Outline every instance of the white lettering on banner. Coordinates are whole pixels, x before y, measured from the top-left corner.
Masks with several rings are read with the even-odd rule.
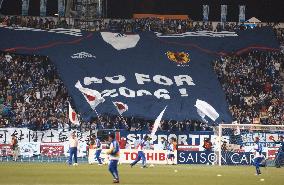
[[[218,155],[214,153],[210,153],[208,156],[208,158],[209,162],[214,163],[216,163],[218,159],[217,156]]]
[[[164,99],[171,99],[169,93],[166,89],[158,89],[158,90],[154,92],[154,95],[159,99],[163,98]]]
[[[140,84],[144,84],[144,82],[151,82],[149,75],[142,74],[136,73],[135,74],[137,83]]]
[[[233,159],[240,157],[239,156],[239,154],[237,153],[233,153],[235,154],[232,154],[230,158],[233,163],[235,164],[239,163]],[[237,155],[237,157],[234,156]]]
[[[161,75],[156,75],[153,77],[153,81],[157,83],[157,84],[171,86],[169,85],[173,85],[173,81],[171,79]]]
[[[78,52],[80,53],[76,53],[71,56],[72,59],[79,59],[92,58],[96,58],[96,56],[86,52]]]
[[[204,138],[211,138],[212,136],[213,135],[205,134],[187,134],[189,135],[182,134],[178,135],[174,134],[164,135],[166,134],[158,134],[157,137],[153,138],[151,141],[158,144],[162,142],[162,137],[164,137],[169,142],[172,137],[175,138],[176,138],[179,145],[198,146],[202,146]],[[130,145],[134,144],[136,136],[140,138],[141,138],[145,135],[143,134],[128,134],[125,136],[127,139],[127,143]],[[212,142],[214,142],[213,140]]]
[[[190,153],[187,158],[186,160],[187,162],[190,161],[194,161],[192,154]]]
[[[178,162],[182,164],[202,164],[211,163],[215,164],[218,162],[218,158],[217,153],[211,152],[212,153],[204,152],[180,152],[178,155]],[[249,165],[252,163],[253,159],[253,154],[244,153],[230,152],[223,155],[221,157],[222,163],[225,164],[233,164],[237,165],[240,164],[245,165]]]
[[[137,97],[143,96],[146,95],[152,95],[152,93],[146,90],[138,90],[137,93]]]
[[[157,137],[157,135],[153,135],[151,138],[151,141],[153,141],[157,140],[158,135]]]
[[[200,142],[203,142],[205,138],[208,138],[208,135],[200,135],[200,139],[199,137]]]
[[[125,87],[120,87],[119,90],[120,94],[123,96],[130,98],[134,98],[136,93],[134,93],[136,92],[132,90]]]
[[[212,31],[199,31],[193,32],[189,31],[191,32],[187,32],[180,34],[181,33],[175,34],[165,34],[157,32],[154,33],[158,36],[156,37],[180,37],[178,38],[185,37],[200,37],[198,36],[207,37],[236,37],[239,35],[235,32],[225,31],[218,32]]]
[[[127,140],[128,144],[134,144],[136,140],[136,135],[134,134],[128,134],[127,136]]]
[[[101,92],[102,96],[103,97],[107,97],[108,96],[113,97],[117,97],[119,95],[116,91],[116,89],[113,89],[109,90],[105,90]]]
[[[205,164],[207,160],[206,158],[206,154],[205,153],[201,153],[200,156],[200,162],[203,164]],[[195,162],[196,161],[198,161],[197,156],[196,154]]]
[[[179,76],[174,76],[174,79],[177,86],[187,85],[189,86],[193,86],[195,85],[192,78],[188,75],[177,75]],[[158,84],[162,85],[166,85],[168,86],[173,85],[173,81],[169,78],[165,76],[161,75],[157,75],[153,76],[153,81]],[[137,84],[144,85],[142,84],[146,84],[143,82],[151,82],[150,76],[145,74],[143,74],[135,73]]]
[[[105,79],[109,82],[113,84],[121,84],[125,82],[126,80],[126,78],[125,77],[121,75],[116,75],[118,76],[109,77],[105,77]]]
[[[248,162],[246,155],[243,155],[241,158],[239,163],[242,163],[249,164],[249,160]]]
[[[190,85],[188,86],[193,85],[194,87],[195,83],[194,85],[193,80],[190,76],[186,75],[181,75],[177,76],[174,76],[175,81],[177,86],[181,86],[185,84],[183,83],[187,83],[187,85]]]
[[[187,97],[188,96],[187,91],[185,88],[181,88],[180,90],[179,88],[179,91],[182,97]]]
[[[188,75],[179,75],[173,77],[175,82],[177,86],[187,85],[189,86],[193,86],[196,84],[192,81],[194,80]],[[154,75],[153,78],[153,82],[154,82],[160,85],[170,86],[174,84],[173,81],[173,80],[166,76],[160,75]],[[112,84],[121,84],[125,82],[126,80],[125,76],[121,75],[115,75],[117,76],[108,77],[104,77],[105,80]],[[147,82],[152,82],[150,76],[151,75],[135,73],[136,80],[138,85],[144,85],[146,81]],[[89,85],[92,83],[103,83],[103,80],[99,78],[95,77],[85,77],[84,80],[85,85]]]
[[[189,139],[190,137],[192,141],[191,144],[191,145],[195,146],[193,145],[197,145],[196,142],[197,138],[198,140],[200,136],[198,135],[189,135]]]
[[[120,95],[128,98],[132,98],[144,96],[152,95],[159,99],[164,99],[168,100],[171,99],[170,92],[166,89],[158,89],[153,92],[143,89],[136,90],[132,90],[126,87],[119,87],[119,89],[112,89],[108,90],[108,89],[102,91],[102,96],[105,97],[116,97]],[[166,76],[160,75],[154,75],[153,77],[153,81],[151,79],[150,75],[144,74],[135,73],[135,76],[137,84],[140,85],[148,84],[152,82],[156,83],[157,84],[165,86],[172,86],[175,82],[177,87],[178,86],[186,85],[189,86],[194,86],[193,79],[188,75],[184,75],[174,76],[174,81],[170,78]],[[122,75],[115,75],[117,76],[104,77],[105,80],[111,84],[122,84],[126,82],[126,77]],[[102,79],[95,77],[85,77],[84,80],[84,84],[87,85],[91,85],[92,83],[101,84],[103,83],[103,79]],[[182,88],[178,89],[178,93],[179,91],[181,97],[188,97],[187,89],[185,88]]]
[[[68,142],[71,134],[74,130],[68,131],[70,130],[64,129],[56,130],[36,131],[30,130],[26,128],[4,128],[0,129],[0,143],[3,144],[7,144],[11,142],[12,135],[16,137],[19,143],[38,142],[43,143],[55,143],[62,142],[60,143]],[[77,135],[79,142],[84,142],[88,141],[89,136],[90,132],[82,132],[78,130],[76,130]]]
[[[103,98],[104,97],[108,97],[108,96],[112,97],[116,97],[120,94],[122,96],[129,98],[135,98],[136,96],[136,91],[130,89],[125,87],[120,87],[118,90],[119,94],[118,94],[116,89],[105,90],[101,92]],[[171,98],[168,91],[165,89],[159,89],[154,92],[154,96],[159,99],[171,99]],[[146,94],[147,95],[151,95],[151,93],[145,90],[138,90],[137,93],[137,97],[142,95],[142,93]]]
[[[167,135],[157,135],[157,136],[156,139],[154,139],[151,141],[155,142],[156,140],[157,139],[158,139],[158,143],[161,143],[162,139],[163,138],[167,139]],[[156,135],[155,134],[155,136],[156,136]]]
[[[185,153],[181,152],[180,154],[179,152],[178,160],[180,163],[184,163],[185,161],[185,156],[184,158]]]
[[[172,138],[178,139],[177,138],[176,134],[170,134],[168,137],[168,143],[171,139]]]
[[[185,135],[178,135],[178,140],[180,144],[184,145],[188,145],[187,141],[185,140],[187,140],[187,136]]]

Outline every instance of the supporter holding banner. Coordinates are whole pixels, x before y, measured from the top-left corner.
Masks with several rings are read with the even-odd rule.
[[[28,15],[29,7],[29,0],[22,0],[22,16],[27,16]]]
[[[40,16],[46,16],[46,10],[47,0],[40,0]]]

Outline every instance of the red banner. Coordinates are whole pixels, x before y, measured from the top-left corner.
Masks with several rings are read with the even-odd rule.
[[[11,145],[7,144],[0,144],[0,156],[8,156],[12,155],[12,150]]]
[[[268,151],[268,159],[270,160],[274,160],[276,156],[276,154],[278,150],[278,148],[269,148]]]
[[[49,156],[63,156],[64,154],[64,146],[61,142],[61,144],[49,143],[47,144],[42,144],[40,147],[40,152],[42,155]]]

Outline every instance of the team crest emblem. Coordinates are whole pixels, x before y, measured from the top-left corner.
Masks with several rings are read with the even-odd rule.
[[[189,54],[185,52],[174,52],[168,51],[166,54],[169,60],[176,63],[180,65],[184,65],[190,62]]]

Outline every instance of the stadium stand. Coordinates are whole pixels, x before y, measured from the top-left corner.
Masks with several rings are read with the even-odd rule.
[[[212,22],[195,22],[189,19],[187,20],[177,20],[171,19],[171,20],[155,18],[142,18],[140,19],[114,19],[116,20],[108,19],[100,19],[94,21],[94,29],[91,31],[114,31],[123,33],[128,32],[134,32],[149,31],[165,33],[169,34],[178,33],[182,33],[190,31],[218,31],[216,32],[225,31],[231,31],[248,29],[250,28],[236,22],[226,23],[223,27],[220,22],[214,26]],[[74,28],[71,22],[64,18],[59,19],[50,17],[50,18],[35,17],[15,16],[0,16],[0,21],[3,25],[12,26],[17,26],[33,28],[42,29],[67,28]],[[267,25],[276,26],[277,24],[268,23]],[[258,24],[255,26],[259,27],[263,26],[263,24]]]
[[[69,122],[65,116],[67,111],[66,106],[66,102],[68,99],[67,91],[57,74],[53,65],[49,61],[47,57],[33,56],[24,56],[5,53],[1,53],[0,56],[1,89],[3,89],[0,93],[0,104],[1,120],[0,127],[27,127],[34,130],[41,130],[45,129],[56,128],[60,125]]]
[[[239,123],[248,124],[252,123],[259,124],[282,124],[284,113],[283,105],[284,101],[281,80],[283,79],[280,75],[283,66],[284,58],[282,53],[263,52],[257,51],[253,51],[249,53],[241,56],[232,56],[223,58],[215,62],[214,68],[222,85],[223,89],[226,94],[226,98],[230,105],[230,110],[235,120],[238,120]]]

